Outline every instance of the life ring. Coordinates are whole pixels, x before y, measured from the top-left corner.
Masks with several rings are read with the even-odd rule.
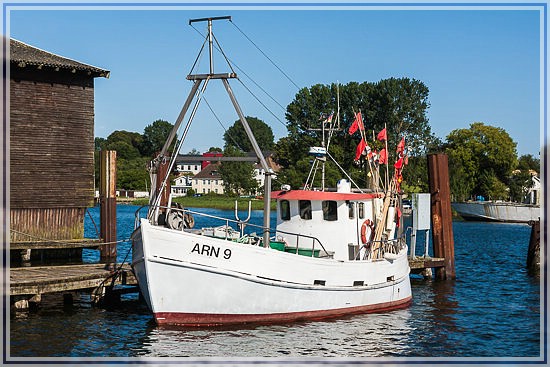
[[[363,223],[361,229],[361,240],[363,244],[366,244],[372,241],[374,237],[375,232],[374,231],[374,223],[370,219],[366,219]],[[370,230],[369,238],[367,241],[367,228],[371,229]]]

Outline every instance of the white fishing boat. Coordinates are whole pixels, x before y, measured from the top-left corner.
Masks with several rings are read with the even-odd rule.
[[[271,192],[271,172],[229,85],[228,79],[235,77],[234,73],[214,74],[211,62],[210,73],[187,76],[195,84],[159,157],[151,163],[151,173],[157,188],[153,193],[146,218],[136,217],[136,227],[132,235],[133,247],[132,266],[142,293],[158,324],[202,326],[249,323],[275,323],[328,318],[351,314],[386,311],[406,307],[412,300],[406,241],[399,223],[399,196],[395,177],[381,190],[353,189],[349,180],[341,180],[333,192],[322,187],[319,191],[305,189],[293,190],[286,185],[279,191]],[[264,219],[262,226],[254,226],[247,220],[214,217],[171,205],[166,185],[173,161],[165,154],[201,84],[203,92],[209,80],[222,80],[265,172]],[[191,228],[201,215],[219,223],[204,229]],[[176,150],[181,147],[201,97],[200,92]],[[277,200],[276,229],[270,226],[270,204],[272,199]],[[212,21],[228,17],[195,20],[208,22],[207,40],[212,46]],[[316,160],[325,162],[328,149],[314,149]]]

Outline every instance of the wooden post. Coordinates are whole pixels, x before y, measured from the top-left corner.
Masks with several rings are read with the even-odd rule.
[[[444,258],[445,268],[436,268],[436,279],[456,279],[454,259],[454,242],[452,224],[452,216],[450,196],[450,189],[448,169],[448,157],[444,154],[440,153],[428,155],[428,168],[429,188],[431,196],[431,211],[432,233],[434,252],[434,257],[439,258]]]
[[[162,160],[159,164],[157,171],[156,182],[156,192],[160,197],[159,206],[161,207],[159,210],[159,216],[157,219],[158,224],[162,225],[166,224],[166,213],[170,195],[171,189],[170,178],[166,182],[166,186],[162,192],[163,193],[159,193],[162,187],[162,183],[166,176],[167,176],[170,164],[170,158],[166,156],[166,159]]]
[[[116,262],[117,251],[116,240],[117,242],[116,223],[116,151],[100,151],[100,236],[102,241],[109,244],[100,247],[100,258],[102,262]]]
[[[531,232],[529,245],[528,250],[527,259],[527,263],[528,273],[533,276],[540,276],[540,220],[532,223],[531,226]]]

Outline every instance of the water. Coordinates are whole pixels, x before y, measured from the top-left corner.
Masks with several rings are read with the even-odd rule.
[[[130,294],[118,308],[102,309],[91,307],[85,297],[71,306],[63,306],[58,298],[46,298],[36,313],[11,313],[9,356],[16,357],[149,357],[221,357],[225,358],[254,357],[300,358],[305,357],[340,357],[344,358],[369,357],[449,357],[453,360],[466,357],[484,357],[490,360],[535,357],[541,356],[540,281],[528,276],[525,265],[531,228],[524,224],[483,223],[479,222],[454,222],[456,281],[429,281],[417,276],[412,277],[413,303],[409,308],[388,313],[360,315],[336,320],[279,325],[200,329],[157,327],[146,307]],[[121,205],[117,207],[119,239],[128,239],[133,227],[135,206]],[[118,248],[118,261],[128,260],[129,243],[121,243]],[[97,262],[99,251],[85,250],[83,256],[85,262]],[[95,237],[95,230],[91,220],[86,218],[86,236]],[[417,241],[417,253],[422,255],[424,239],[420,235]],[[261,224],[260,212],[253,212],[252,223]],[[214,209],[200,209],[214,215],[224,212]],[[97,221],[99,216],[97,207],[90,212]]]

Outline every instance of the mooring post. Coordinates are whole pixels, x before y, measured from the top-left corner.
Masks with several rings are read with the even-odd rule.
[[[100,151],[100,236],[103,242],[108,244],[100,247],[100,258],[102,262],[116,262],[117,251],[116,240],[117,242],[116,224],[116,151]]]
[[[440,153],[428,155],[428,168],[429,188],[431,196],[431,211],[432,233],[434,252],[434,257],[444,258],[445,268],[436,268],[436,279],[456,279],[454,259],[454,242],[452,224],[452,218],[448,164],[448,157],[444,154]]]
[[[527,263],[528,273],[533,276],[540,276],[540,220],[531,223],[531,232],[529,245],[528,250],[527,259]]]
[[[163,182],[167,175],[170,167],[170,157],[165,157],[165,159],[161,160],[158,166],[156,180],[156,196],[160,195],[160,199],[159,204],[160,208],[159,211],[159,215],[157,219],[158,224],[162,225],[166,224],[166,219],[167,207],[169,203],[169,199],[171,190],[170,178],[166,179],[166,185],[162,192],[160,191],[162,187]]]

